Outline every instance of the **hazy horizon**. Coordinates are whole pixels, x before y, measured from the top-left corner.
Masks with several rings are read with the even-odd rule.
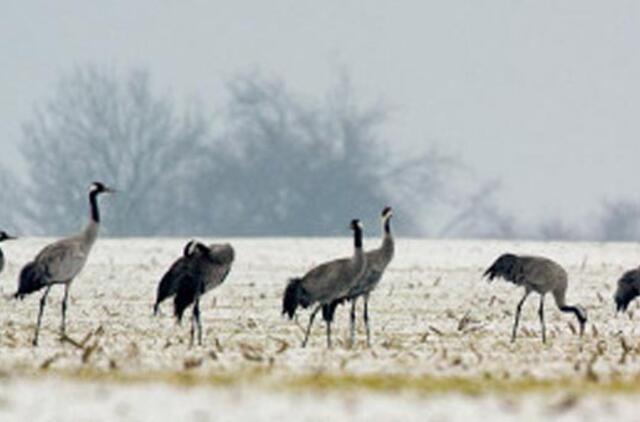
[[[501,180],[500,207],[520,221],[531,224],[551,218],[583,225],[596,216],[602,199],[636,198],[635,168],[640,121],[636,117],[640,104],[640,58],[636,41],[640,38],[640,6],[637,2],[556,1],[434,2],[363,2],[330,0],[320,3],[290,1],[268,2],[152,2],[147,0],[134,3],[118,1],[98,5],[77,1],[12,3],[4,7],[5,24],[0,29],[4,76],[0,82],[0,130],[3,134],[0,163],[21,171],[16,148],[22,137],[20,125],[33,116],[33,107],[50,99],[59,78],[76,66],[90,63],[120,71],[138,67],[150,71],[156,91],[166,93],[181,101],[198,98],[211,114],[223,99],[222,85],[236,73],[254,70],[281,78],[293,90],[316,98],[324,95],[342,71],[349,75],[357,94],[366,101],[380,100],[392,108],[385,136],[407,153],[433,144],[460,157],[480,178]]]

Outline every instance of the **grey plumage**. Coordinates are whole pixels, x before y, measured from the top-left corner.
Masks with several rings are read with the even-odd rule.
[[[290,319],[294,316],[298,307],[306,308],[315,303],[319,303],[311,313],[302,347],[306,347],[312,324],[317,313],[325,305],[329,305],[336,300],[346,296],[363,274],[366,267],[366,257],[362,249],[362,228],[359,220],[352,220],[350,227],[354,234],[354,253],[352,257],[334,260],[321,264],[308,271],[303,277],[291,279],[288,283],[283,296],[283,308],[282,313],[288,315]],[[331,348],[331,320],[324,315],[326,324],[327,345]]]
[[[330,305],[326,305],[322,315],[327,319],[332,320],[336,305],[346,300],[351,301],[350,324],[350,344],[354,345],[355,333],[356,303],[358,298],[362,296],[364,301],[363,308],[363,316],[366,332],[366,336],[367,346],[370,347],[370,331],[368,309],[369,295],[378,285],[388,265],[393,258],[395,248],[393,236],[391,230],[390,222],[393,214],[392,208],[387,206],[383,209],[381,214],[382,228],[382,244],[377,248],[370,251],[366,252],[366,268],[363,275],[356,284],[349,292],[346,297],[341,298]]]
[[[42,288],[46,289],[41,299],[33,343],[34,346],[38,344],[38,340],[41,321],[47,297],[52,286],[58,284],[64,285],[65,289],[62,304],[62,312],[61,333],[64,334],[66,330],[66,314],[69,288],[71,283],[83,268],[94,243],[97,238],[100,221],[100,216],[97,199],[98,195],[115,191],[99,182],[95,182],[90,186],[89,197],[91,216],[90,221],[84,230],[78,234],[55,242],[42,249],[34,259],[23,267],[20,274],[18,289],[13,297],[21,299],[25,296]]]
[[[617,283],[617,289],[614,298],[616,305],[617,312],[625,312],[630,302],[640,294],[640,268],[636,268],[625,272],[620,278]]]
[[[207,246],[197,241],[191,241],[184,247],[183,256],[174,263],[159,283],[156,302],[154,309],[156,313],[160,302],[169,297],[174,297],[174,315],[180,323],[185,309],[193,303],[193,310],[190,337],[190,345],[194,343],[194,335],[197,328],[198,343],[202,346],[202,328],[200,318],[199,302],[202,295],[223,283],[230,271],[235,255],[233,248],[228,244],[214,244]]]
[[[4,231],[0,231],[0,242],[4,242],[3,241],[16,239],[15,237],[11,236]],[[3,270],[5,265],[5,261],[3,252],[1,248],[0,249],[0,272],[1,274]]]
[[[542,341],[546,343],[546,329],[544,317],[544,302],[545,294],[551,292],[560,311],[574,314],[580,326],[580,335],[582,336],[587,319],[586,311],[581,306],[571,306],[566,304],[565,298],[568,281],[567,273],[559,264],[545,257],[529,256],[519,256],[507,253],[501,256],[485,271],[484,275],[490,281],[497,277],[501,277],[508,281],[525,288],[525,293],[517,306],[511,341],[515,341],[522,306],[529,294],[533,291],[540,295],[540,304],[538,312],[542,328]]]

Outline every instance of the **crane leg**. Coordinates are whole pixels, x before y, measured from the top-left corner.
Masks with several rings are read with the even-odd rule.
[[[39,310],[38,314],[37,321],[34,338],[32,342],[33,347],[38,345],[39,334],[41,323],[42,318],[47,297],[51,288],[51,285],[48,285],[43,295],[40,300]]]
[[[61,333],[63,336],[66,332],[66,313],[68,305],[67,306],[70,285],[70,281],[69,283],[65,284],[65,287],[64,294],[61,307],[62,309],[61,331]]]
[[[519,323],[520,316],[522,307],[530,292],[529,290],[526,290],[524,295],[523,297],[518,304],[516,310],[516,312],[514,324],[512,332],[511,342],[515,342],[517,330]]]
[[[310,334],[311,327],[317,313],[322,307],[320,303],[313,311],[310,316],[308,325],[302,345],[303,348],[306,347],[307,342]]]
[[[331,349],[332,348],[331,337],[331,323],[330,321],[326,321],[326,326],[327,344],[327,348]]]
[[[350,347],[354,347],[355,343],[355,335],[356,313],[356,307],[357,297],[356,297],[351,300],[350,322],[350,341],[349,345]]]
[[[540,303],[539,310],[538,312],[541,324],[542,334],[542,342],[546,344],[546,329],[544,315],[544,294],[542,294],[540,299]]]
[[[197,330],[198,344],[200,346],[202,346],[202,333],[201,314],[199,306],[199,298],[197,298],[194,305],[194,316]]]
[[[195,329],[195,309],[191,319],[190,333],[190,337],[189,348],[192,348],[194,343]]]
[[[365,294],[364,297],[364,305],[363,316],[365,325],[367,346],[369,348],[371,347],[370,336],[369,316],[368,315],[368,306],[369,294]]]
[[[190,337],[190,343],[189,347],[193,347],[194,340],[197,333],[198,339],[198,344],[202,346],[202,337],[200,317],[199,302],[199,295],[195,300],[193,305],[191,322]]]

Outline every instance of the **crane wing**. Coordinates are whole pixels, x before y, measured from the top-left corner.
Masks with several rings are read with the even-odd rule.
[[[175,261],[167,272],[163,276],[158,284],[156,304],[160,303],[169,297],[174,296],[176,293],[182,280],[186,277],[190,275],[191,271],[189,267],[188,259],[184,257],[181,257]]]
[[[204,288],[205,288],[205,292],[210,290],[222,284],[228,275],[230,271],[231,267],[231,262],[220,265],[216,265],[208,271],[207,277]]]
[[[349,278],[349,265],[351,260],[347,258],[332,261],[319,265],[308,272],[303,278],[303,289],[316,301],[322,302],[346,295],[348,291],[349,284],[344,282]],[[338,291],[341,287],[345,291]]]

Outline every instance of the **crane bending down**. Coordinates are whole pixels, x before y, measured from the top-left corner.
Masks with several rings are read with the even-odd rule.
[[[617,312],[625,312],[630,302],[640,294],[640,267],[625,272],[620,278],[617,283],[617,289],[614,298]]]
[[[545,294],[551,292],[560,311],[567,313],[573,313],[578,321],[580,328],[580,336],[583,335],[587,317],[586,311],[580,306],[571,306],[566,304],[565,298],[568,281],[567,273],[559,264],[545,257],[529,256],[521,256],[508,253],[502,255],[485,271],[484,276],[490,281],[497,277],[501,277],[508,281],[525,288],[525,294],[517,305],[511,341],[515,342],[522,306],[532,290],[540,295],[540,304],[538,312],[542,329],[542,341],[546,343],[546,331],[544,315],[544,302]]]
[[[105,193],[112,193],[116,191],[99,182],[93,182],[89,188],[90,221],[83,231],[73,236],[59,240],[47,246],[39,252],[35,259],[24,266],[20,272],[18,290],[13,296],[20,299],[29,294],[45,288],[45,292],[41,298],[34,337],[32,343],[35,347],[38,343],[39,333],[43,312],[46,304],[46,300],[52,286],[58,284],[64,285],[65,289],[62,304],[61,334],[65,334],[66,328],[66,316],[69,288],[74,279],[84,267],[93,245],[97,239],[100,222],[100,214],[98,206],[98,195]]]
[[[302,346],[306,346],[314,319],[318,311],[335,300],[346,296],[364,273],[366,265],[366,258],[362,248],[362,227],[359,220],[355,219],[351,221],[350,227],[354,234],[354,253],[352,257],[330,261],[315,267],[306,273],[303,277],[290,279],[284,292],[282,314],[286,314],[291,320],[295,314],[298,307],[307,308],[313,304],[319,303],[311,313]],[[326,325],[327,347],[331,348],[331,321],[325,318]]]

